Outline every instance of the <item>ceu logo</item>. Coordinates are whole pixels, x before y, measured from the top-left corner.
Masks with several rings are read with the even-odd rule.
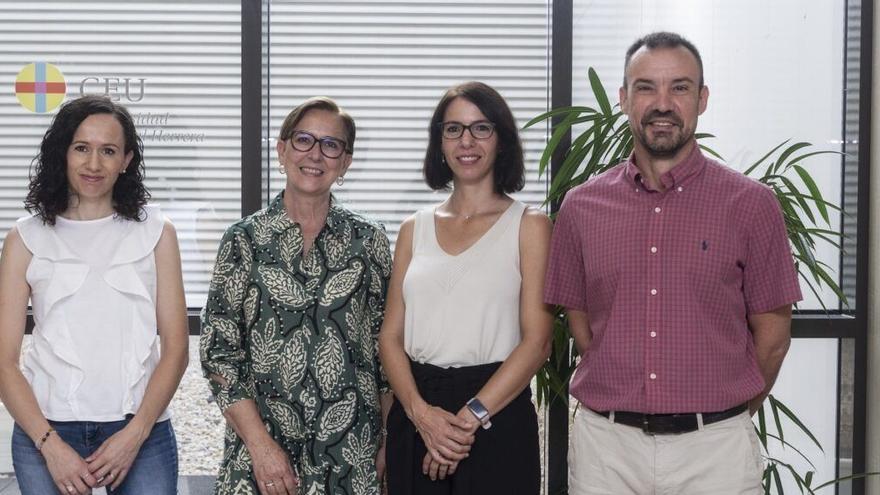
[[[19,73],[15,81],[15,93],[20,104],[31,112],[42,113],[50,112],[60,105],[64,99],[67,86],[62,73],[56,66],[43,62],[37,62],[25,66]]]

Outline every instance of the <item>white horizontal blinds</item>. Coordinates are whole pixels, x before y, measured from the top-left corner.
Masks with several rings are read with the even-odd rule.
[[[12,87],[21,68],[33,62],[48,62],[62,71],[69,99],[79,96],[81,86],[88,93],[110,93],[132,111],[144,142],[148,184],[154,198],[176,225],[180,242],[188,306],[198,307],[203,304],[218,240],[226,226],[240,217],[241,138],[240,125],[240,76],[241,4],[239,0],[126,2],[110,1],[49,2],[0,0],[0,75],[5,91],[0,92],[0,227],[3,237],[16,218],[25,214],[22,203],[26,193],[28,166],[56,109],[46,114],[33,113],[18,103]],[[129,78],[129,93],[125,94],[125,78]]]
[[[440,2],[367,0],[361,1],[272,1],[270,5],[270,137],[273,141],[286,114],[301,101],[313,95],[329,95],[354,116],[358,129],[354,160],[343,187],[335,188],[336,195],[350,206],[384,223],[394,239],[400,222],[417,209],[443,198],[429,190],[422,180],[421,168],[427,143],[427,126],[434,108],[444,91],[453,84],[469,80],[481,80],[501,91],[521,125],[548,108],[548,53],[549,39],[547,0],[495,0],[489,1],[453,0]],[[536,128],[523,133],[528,173],[527,187],[516,197],[535,205],[542,203],[546,185],[537,176],[537,166],[543,146],[546,128]],[[285,185],[273,153],[271,164],[271,193],[275,193]]]

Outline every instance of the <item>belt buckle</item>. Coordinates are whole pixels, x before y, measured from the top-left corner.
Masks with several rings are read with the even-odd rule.
[[[641,420],[641,428],[644,433],[652,436],[657,435],[653,428],[653,424],[651,420],[652,416],[648,414],[643,414]]]
[[[692,425],[675,424],[678,422],[689,420],[691,415],[683,415],[663,416],[646,414],[642,416],[641,424],[641,428],[644,433],[652,436],[685,433],[698,430],[698,426],[696,418],[694,416]]]

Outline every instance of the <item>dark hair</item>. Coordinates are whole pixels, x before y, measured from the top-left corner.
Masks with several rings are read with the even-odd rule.
[[[522,146],[519,136],[516,122],[509,107],[503,98],[495,89],[481,82],[472,81],[460,84],[447,90],[438,104],[429,123],[429,142],[424,161],[423,171],[426,184],[433,190],[448,189],[453,177],[452,171],[443,159],[441,127],[447,108],[454,99],[461,97],[478,107],[488,120],[494,123],[498,139],[498,151],[493,168],[495,192],[499,194],[510,193],[521,190],[525,183],[525,171]]]
[[[113,206],[117,215],[131,220],[140,221],[142,209],[151,196],[144,183],[143,143],[137,133],[132,117],[124,107],[103,96],[89,95],[66,102],[59,110],[42,140],[39,153],[31,162],[29,191],[25,200],[25,208],[39,217],[47,224],[54,225],[57,216],[69,207],[70,195],[66,156],[76,131],[84,120],[93,114],[110,114],[121,124],[125,141],[125,154],[132,152],[132,158],[125,171],[118,176],[112,191]]]
[[[653,32],[638,39],[626,50],[623,84],[625,88],[627,84],[626,71],[635,52],[644,46],[649,49],[664,48],[671,48],[684,47],[693,54],[696,59],[699,69],[699,87],[702,88],[704,84],[703,67],[702,59],[698,50],[694,44],[677,33],[669,32]]]
[[[344,126],[346,134],[345,139],[348,153],[353,154],[354,145],[356,134],[356,127],[353,118],[334,101],[328,97],[322,96],[316,96],[306,100],[291,111],[287,116],[283,122],[279,132],[279,141],[285,141],[291,137],[296,126],[309,111],[314,110],[323,110],[336,114],[340,119]]]

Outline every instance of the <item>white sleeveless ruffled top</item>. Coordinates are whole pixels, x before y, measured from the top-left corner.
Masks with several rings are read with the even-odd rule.
[[[504,361],[521,341],[520,324],[520,294],[521,282],[519,240],[520,224],[526,205],[515,200],[482,237],[464,252],[454,256],[443,251],[437,240],[433,207],[416,212],[413,235],[412,258],[403,281],[403,297],[405,306],[404,349],[412,360],[441,367],[461,367]]]
[[[156,308],[156,270],[154,251],[166,220],[157,206],[146,206],[146,220],[137,222],[112,216],[92,221],[73,221],[58,217],[55,226],[45,225],[35,216],[19,219],[17,224],[22,240],[33,256],[26,273],[34,316],[33,344],[22,359],[22,371],[32,388],[42,412],[49,419],[57,421],[117,421],[137,412],[143,398],[148,381],[159,360]],[[158,420],[169,418],[166,410]]]

